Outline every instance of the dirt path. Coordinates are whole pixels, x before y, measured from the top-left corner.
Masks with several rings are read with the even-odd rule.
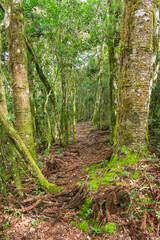
[[[84,165],[91,165],[95,162],[104,160],[107,154],[111,155],[110,147],[106,147],[109,142],[109,136],[105,130],[100,131],[93,127],[87,122],[77,124],[76,129],[76,145],[70,144],[65,148],[60,148],[58,144],[56,144],[51,148],[49,156],[45,158],[39,160],[39,163],[43,163],[44,167],[43,171],[44,175],[48,178],[50,182],[54,182],[58,185],[68,187],[72,185],[78,181],[86,177],[86,174],[83,177]],[[66,220],[63,216],[63,220],[59,219],[56,219],[56,216],[52,219],[49,218],[48,221],[41,221],[37,213],[36,209],[34,209],[31,214],[27,215],[28,214],[18,216],[11,214],[5,214],[0,217],[1,226],[3,225],[2,229],[6,229],[1,232],[0,239],[6,239],[4,240],[14,239],[18,240],[23,239],[30,239],[35,240],[39,239],[44,240],[61,240],[59,239],[68,240],[87,240],[96,239],[91,236],[83,232],[77,228],[70,225],[69,223],[72,219],[70,215],[73,213],[66,214]]]
[[[99,161],[100,162],[105,159],[107,155],[110,156],[111,154],[111,148],[106,146],[109,142],[109,136],[105,130],[96,130],[96,128],[92,126],[87,122],[83,123],[77,124],[76,129],[76,145],[70,144],[65,148],[60,149],[56,146],[52,147],[50,156],[46,159],[48,167],[44,170],[44,174],[47,176],[50,181],[54,181],[57,185],[61,185],[63,186],[72,184],[80,180],[79,177],[84,170],[84,166],[91,165],[95,162]],[[57,166],[55,166],[55,161],[56,159]]]

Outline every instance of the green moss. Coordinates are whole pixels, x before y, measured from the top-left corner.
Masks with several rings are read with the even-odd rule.
[[[98,176],[97,178],[93,178],[89,183],[89,188],[94,191],[97,191],[98,189],[98,183],[100,178]]]
[[[116,225],[114,223],[110,222],[108,222],[103,228],[105,232],[106,233],[112,235],[113,235],[116,228]]]
[[[83,222],[76,225],[76,227],[77,227],[83,231],[81,232],[86,232],[88,228],[88,222],[87,221],[83,221]]]
[[[84,202],[84,205],[89,208],[91,206],[92,200],[90,198],[86,198]]]
[[[70,224],[71,225],[75,225],[76,224],[75,221],[71,221]]]
[[[122,185],[122,183],[121,182],[117,182],[116,185],[117,186]]]
[[[140,150],[139,149],[139,153],[134,153],[129,150],[126,146],[123,146],[121,149],[121,154],[119,154],[120,155],[125,157],[121,159],[118,158],[118,155],[118,154],[117,154],[113,155],[111,160],[109,164],[108,163],[108,167],[113,168],[111,167],[120,166],[118,167],[123,166],[137,163],[140,158],[140,157],[145,155],[145,153],[144,155],[145,151],[147,156],[147,152],[145,148],[144,150],[142,146]]]
[[[116,179],[117,175],[118,174],[114,172],[111,172],[104,174],[102,179],[101,180],[101,185],[103,185],[109,183],[111,180]]]

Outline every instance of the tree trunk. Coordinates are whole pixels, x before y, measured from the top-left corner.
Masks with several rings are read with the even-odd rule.
[[[68,144],[69,138],[69,132],[68,121],[67,100],[67,87],[65,71],[65,66],[62,64],[61,68],[60,66],[61,72],[61,77],[62,93],[62,101],[61,118],[61,131],[63,135],[63,143],[64,145]]]
[[[75,131],[76,123],[76,86],[75,79],[73,79],[73,105],[72,109],[73,119],[72,118],[73,126],[73,141],[75,144],[76,140],[76,135]]]
[[[102,100],[102,87],[103,89],[102,83],[103,79],[104,57],[104,45],[100,46],[100,44],[97,48],[98,62],[98,63],[100,67],[99,73],[98,76],[98,86],[97,91],[95,104],[94,109],[92,121],[92,125],[97,125],[100,129],[101,125],[101,116]]]
[[[30,106],[29,93],[29,89],[27,71],[27,63],[26,50],[24,34],[24,21],[22,9],[22,0],[16,1],[11,1],[11,13],[9,33],[9,43],[10,65],[12,80],[13,98],[14,104],[15,126],[20,135],[30,152],[33,158],[36,159],[33,135],[33,130],[31,114]]]
[[[153,51],[153,45],[152,41],[153,31],[153,0],[149,0],[146,4],[144,1],[124,0],[124,8],[121,38],[121,48],[120,71],[118,86],[118,102],[116,118],[116,125],[114,141],[114,155],[123,158],[130,153],[140,157],[146,155],[147,151],[148,125],[148,119],[151,89],[152,89],[151,78],[151,70]]]
[[[11,168],[12,174],[16,188],[22,188],[22,185],[19,173],[18,168],[16,161],[15,156],[16,151],[14,146],[11,141],[9,141],[9,145],[7,151],[8,149],[8,158],[11,165]],[[6,97],[4,85],[4,79],[1,67],[1,58],[2,50],[1,33],[1,26],[0,29],[0,104],[2,107],[6,115],[8,116],[8,112],[7,108]],[[19,196],[23,197],[23,192],[21,191],[19,191]]]
[[[45,189],[45,188],[50,192],[54,192],[58,191],[58,188],[56,188],[56,185],[49,183],[45,177],[44,177],[39,168],[35,162],[30,152],[27,148],[25,144],[22,140],[19,134],[14,128],[11,123],[7,120],[7,116],[5,114],[3,109],[1,105],[0,106],[0,121],[3,125],[3,127],[7,135],[11,141],[12,141],[16,148],[24,158],[28,164],[29,166],[29,170],[34,177],[35,177],[42,188]]]
[[[57,135],[57,130],[58,128],[59,135],[59,139],[61,144],[61,131],[58,124],[58,119],[57,104],[54,89],[49,83],[42,69],[42,68],[38,62],[33,50],[31,46],[27,40],[26,39],[26,44],[28,49],[32,56],[36,67],[36,70],[40,79],[44,85],[48,95],[49,95],[50,100],[53,106],[54,116],[53,123],[54,121],[54,136],[56,139]],[[58,68],[56,75],[57,77],[58,73]]]
[[[108,2],[109,12],[109,20],[110,18],[109,25],[110,23],[113,27],[113,30],[114,32],[112,36],[108,41],[108,53],[109,57],[110,73],[110,141],[113,142],[114,136],[115,127],[116,123],[116,117],[117,97],[117,86],[118,82],[119,66],[119,52],[118,52],[120,40],[120,26],[119,21],[120,23],[119,17],[121,14],[121,6],[120,2],[116,0],[114,4],[113,0],[109,0]],[[117,9],[115,13],[114,12],[115,4],[117,4]]]

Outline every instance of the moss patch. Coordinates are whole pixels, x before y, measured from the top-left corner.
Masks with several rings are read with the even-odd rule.
[[[81,232],[86,232],[88,228],[88,222],[87,221],[83,221],[83,222],[76,225],[76,227],[77,227],[83,231]]]
[[[116,228],[116,225],[114,223],[110,222],[108,222],[103,228],[105,232],[106,233],[112,235],[113,235]]]

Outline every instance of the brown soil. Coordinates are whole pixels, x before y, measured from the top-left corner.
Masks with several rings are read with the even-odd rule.
[[[58,240],[62,239],[67,240],[77,240],[98,239],[105,240],[109,239],[113,240],[126,239],[124,240],[149,239],[159,240],[159,225],[158,218],[153,211],[142,213],[141,219],[135,215],[139,211],[130,196],[129,192],[136,191],[139,198],[146,194],[151,195],[152,203],[148,206],[152,211],[156,207],[152,205],[158,204],[156,210],[159,211],[160,192],[159,188],[155,184],[159,176],[160,170],[156,162],[152,161],[148,163],[148,159],[142,159],[138,165],[134,166],[127,166],[130,171],[137,169],[144,170],[152,174],[152,181],[143,173],[140,177],[139,183],[124,176],[117,180],[122,184],[116,187],[116,182],[111,185],[100,186],[96,194],[88,190],[87,182],[89,178],[89,174],[83,170],[88,167],[94,164],[100,163],[106,159],[110,160],[112,153],[112,149],[109,145],[109,133],[105,130],[98,130],[87,122],[77,124],[76,131],[76,145],[70,143],[66,148],[60,148],[59,144],[55,144],[51,149],[48,157],[43,156],[39,161],[40,166],[43,162],[43,173],[50,182],[54,182],[59,186],[63,186],[64,190],[60,193],[56,195],[42,194],[31,180],[27,178],[24,179],[25,196],[21,204],[16,196],[17,195],[11,183],[9,185],[11,193],[9,198],[4,199],[0,206],[0,239],[6,240],[13,239],[19,240],[24,239]],[[105,224],[109,221],[115,223],[118,227],[113,236],[103,232],[99,235],[93,236],[89,230],[84,233],[78,228],[70,225],[71,221],[77,221],[75,214],[79,212],[84,199],[88,196],[92,198],[92,216],[100,224]],[[16,215],[16,211],[8,213],[9,209],[18,209],[26,214]],[[136,209],[131,213],[135,216],[130,218],[129,211],[131,206]],[[76,182],[84,180],[84,184],[75,186]],[[146,230],[147,223],[153,231]],[[146,192],[141,192],[142,187]],[[127,208],[127,211],[123,211]]]

